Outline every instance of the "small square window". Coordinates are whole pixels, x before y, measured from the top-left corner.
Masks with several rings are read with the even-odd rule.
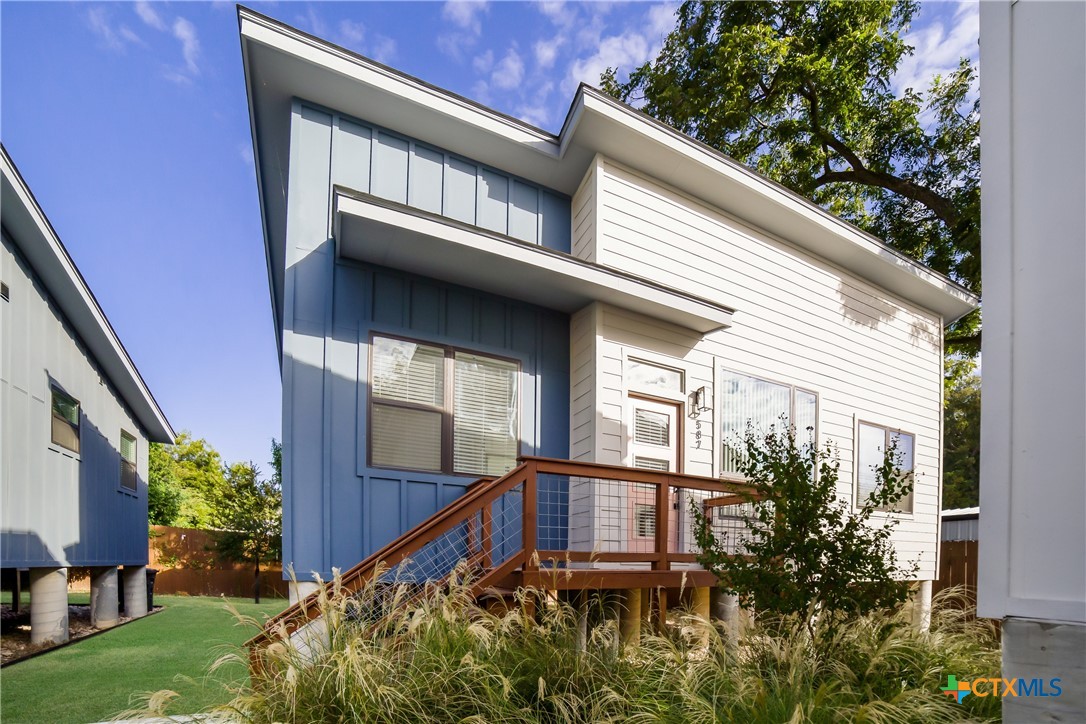
[[[120,440],[120,455],[121,459],[120,482],[120,486],[125,489],[135,492],[137,488],[136,457],[136,438],[132,435],[122,430]]]
[[[54,444],[61,446],[76,453],[80,453],[80,404],[77,400],[54,388],[52,392],[52,407],[51,440]]]

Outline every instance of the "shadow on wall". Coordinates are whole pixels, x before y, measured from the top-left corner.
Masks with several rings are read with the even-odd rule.
[[[837,289],[841,304],[841,311],[843,318],[853,325],[876,330],[887,324],[892,323],[899,313],[898,307],[888,301],[840,282]],[[941,344],[941,334],[937,326],[918,318],[914,318],[909,323],[909,342],[916,347],[928,348],[937,347]]]
[[[552,456],[563,457],[568,449],[568,316],[433,279],[334,257],[334,241],[325,240],[309,251],[294,250],[297,259],[288,270],[287,308],[284,313],[284,389],[284,557],[303,578],[315,569],[327,578],[326,566],[348,567],[459,497],[478,476],[371,468],[368,463],[367,440],[361,432],[368,416],[368,342],[371,331],[522,359],[521,432],[523,455],[548,450]],[[544,396],[541,379],[547,374],[563,380],[561,395]],[[427,438],[407,427],[402,433],[417,446]],[[561,344],[542,343],[560,337]]]
[[[0,531],[0,557],[5,567],[58,567],[146,564],[145,536],[147,517],[147,483],[137,474],[135,492],[121,489],[120,427],[115,432],[116,444],[80,409],[79,452],[75,453],[51,442],[51,405],[47,403],[38,408],[44,410],[45,436],[29,435],[30,440],[41,440],[46,447],[37,458],[43,468],[31,478],[21,480],[9,478],[7,482],[5,522],[10,527]],[[46,370],[49,388],[65,389]]]

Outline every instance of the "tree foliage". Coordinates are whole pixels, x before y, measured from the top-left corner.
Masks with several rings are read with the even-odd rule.
[[[281,468],[281,444],[272,440],[272,457],[273,475],[269,480],[262,479],[258,467],[251,463],[235,463],[226,470],[225,485],[212,500],[211,522],[216,529],[215,548],[220,555],[229,560],[252,563],[254,567],[253,593],[255,602],[260,603],[261,564],[278,560],[281,554],[282,514]]]
[[[744,456],[739,467],[754,491],[738,514],[747,533],[739,539],[717,538],[710,521],[696,505],[692,505],[695,536],[700,551],[699,561],[723,581],[722,585],[763,616],[797,616],[810,622],[817,607],[821,620],[829,624],[881,609],[894,607],[905,600],[915,564],[900,566],[890,537],[899,519],[876,512],[892,508],[912,490],[911,475],[902,475],[895,465],[896,449],[886,450],[883,463],[876,471],[877,489],[855,509],[849,500],[838,500],[839,463],[829,450],[820,450],[812,444],[797,445],[794,427],[759,435],[749,428],[743,441]]]
[[[957,508],[977,506],[979,501],[980,416],[981,412],[981,383],[974,361],[967,359],[950,359],[946,366],[944,393],[944,439],[943,508]]]
[[[150,443],[148,455],[149,464],[148,487],[148,516],[150,525],[172,525],[180,516],[183,493],[173,469],[173,459],[167,447],[159,443]]]
[[[929,89],[894,89],[894,76],[904,60],[914,52],[904,36],[920,5],[913,1],[834,2],[686,2],[679,8],[677,28],[669,34],[658,57],[631,71],[624,82],[613,67],[600,79],[604,90],[685,133],[740,160],[977,292],[981,291],[979,229],[979,101],[976,91],[977,69],[963,58],[955,71],[934,79]],[[971,314],[947,333],[949,347],[971,355],[979,350],[979,314]]]

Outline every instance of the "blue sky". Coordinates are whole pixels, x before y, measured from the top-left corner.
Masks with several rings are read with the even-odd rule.
[[[74,3],[0,3],[0,136],[76,262],[174,427],[208,439],[229,460],[267,461],[270,438],[281,437],[281,397],[234,4],[226,2]],[[673,23],[674,3],[457,2],[337,3],[251,3],[261,12],[554,132],[558,130],[579,81],[594,83],[608,65],[628,69],[654,56]],[[934,73],[952,69],[961,55],[977,55],[977,4],[926,3],[909,35],[918,52],[899,69],[899,86],[923,87]]]

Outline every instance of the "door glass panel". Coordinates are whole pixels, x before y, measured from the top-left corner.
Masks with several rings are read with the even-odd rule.
[[[662,459],[657,459],[640,456],[634,456],[634,467],[667,472],[670,470],[670,464],[668,460]]]
[[[639,408],[635,408],[634,425],[634,439],[636,443],[663,446],[667,447],[670,443],[670,417],[665,414]]]
[[[626,381],[629,389],[646,392],[668,392],[683,393],[683,375],[681,371],[655,365],[631,358],[627,360],[626,369]]]

